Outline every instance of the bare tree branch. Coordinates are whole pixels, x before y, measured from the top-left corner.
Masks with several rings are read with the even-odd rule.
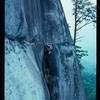
[[[89,15],[84,16],[86,17],[82,16],[85,17],[81,20],[82,21],[78,23],[77,21],[77,25],[78,25],[83,22],[85,18],[89,17]]]
[[[85,15],[83,14],[77,21],[76,19],[76,23]]]
[[[82,36],[79,37],[75,39],[78,40],[84,37]]]
[[[89,22],[88,22],[83,25],[76,30],[77,31],[78,31],[85,26],[92,23],[93,21]]]

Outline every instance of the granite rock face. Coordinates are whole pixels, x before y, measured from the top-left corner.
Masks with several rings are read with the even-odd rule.
[[[8,40],[7,38],[5,41],[6,45],[5,46],[5,100],[46,100],[45,97],[46,97],[45,93],[46,91],[41,74],[41,73],[36,62],[35,58],[34,53],[31,48],[31,46],[27,46],[27,45],[23,48],[21,44],[16,41],[13,42]]]
[[[86,98],[83,84],[81,76],[80,70],[75,52],[72,39],[70,33],[68,26],[60,0],[11,0],[6,0],[5,3],[5,37],[6,35],[5,42],[5,100],[86,100]],[[47,42],[53,45],[53,50],[49,55],[44,52],[45,47]],[[49,70],[50,73],[47,73],[43,70]]]

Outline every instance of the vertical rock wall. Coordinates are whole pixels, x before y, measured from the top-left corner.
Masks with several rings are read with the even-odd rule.
[[[60,0],[11,0],[6,0],[5,3],[5,32],[6,36],[5,41],[5,99],[8,100],[86,100],[83,84],[81,77],[80,71],[72,40],[67,23],[65,17]],[[41,64],[46,61],[45,60],[43,56],[45,56],[44,50],[45,46],[46,43],[50,43],[52,44],[54,48],[52,53],[47,57],[48,65],[49,66]],[[49,68],[50,71],[56,75],[53,74],[49,75],[53,77],[48,78],[48,83],[47,84],[44,76],[45,74],[42,69],[46,68],[45,67]],[[52,70],[52,68],[54,68],[57,70]],[[49,87],[48,85],[49,82]]]
[[[60,77],[59,84],[59,94],[60,92],[59,100],[86,100],[86,98],[83,84],[80,71],[79,65],[77,61],[77,59],[74,48],[72,45],[67,45],[69,44],[65,45],[59,46],[60,56],[61,60],[60,58],[59,67],[59,79]]]
[[[36,61],[34,51],[33,53],[32,48],[31,46],[24,43],[25,44],[21,44],[17,41],[13,41],[6,39],[5,40],[5,71],[5,100],[49,100],[49,96],[48,98],[47,93],[45,85],[43,81],[41,71],[39,69]]]

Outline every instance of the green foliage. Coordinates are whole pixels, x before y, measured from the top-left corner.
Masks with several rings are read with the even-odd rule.
[[[96,100],[96,74],[91,74],[87,72],[83,72],[82,75],[84,84],[87,97],[88,100]]]
[[[91,24],[92,22],[94,27],[95,26],[96,20],[96,5],[95,5],[88,0],[72,0],[73,4],[72,14],[74,15],[75,19],[74,35],[74,44],[75,46],[76,42],[77,37],[76,39],[78,31],[80,30],[87,25]]]
[[[73,1],[73,5],[75,6],[73,7],[73,15],[75,15],[77,13],[77,19],[76,20],[77,20],[77,23],[83,22],[83,21],[88,22],[89,21],[89,22],[96,22],[96,6],[92,3],[90,1],[87,0],[72,0]],[[75,10],[77,8],[77,11],[75,12]],[[77,5],[76,4],[77,3]],[[76,6],[77,6],[77,7]]]
[[[81,46],[76,46],[76,54],[80,65],[81,69],[84,69],[84,67],[81,63],[81,59],[85,56],[88,56],[88,51],[84,50],[83,51]]]

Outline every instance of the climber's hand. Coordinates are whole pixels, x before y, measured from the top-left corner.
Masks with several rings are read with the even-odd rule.
[[[48,54],[51,54],[51,51],[49,51]]]

